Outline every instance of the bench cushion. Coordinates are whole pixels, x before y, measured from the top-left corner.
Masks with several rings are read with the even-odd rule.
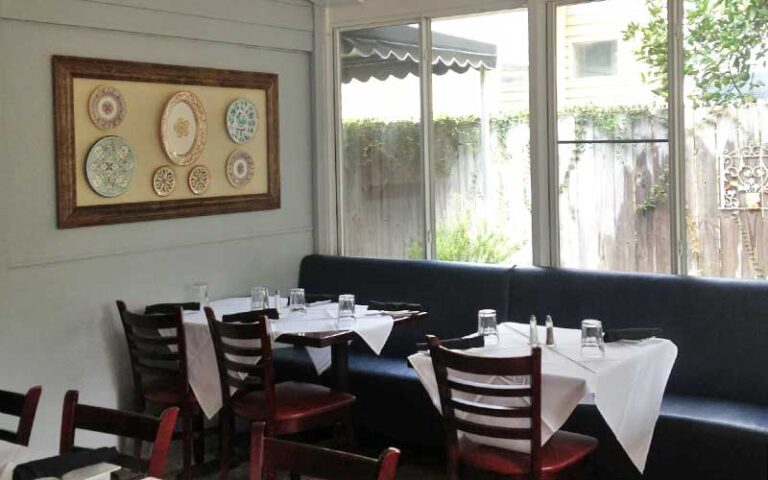
[[[337,294],[350,293],[355,294],[357,303],[364,304],[372,300],[419,303],[430,313],[425,320],[394,330],[383,350],[381,355],[403,358],[414,352],[416,343],[425,341],[425,334],[435,334],[445,338],[455,338],[477,330],[477,310],[484,308],[497,309],[500,321],[505,319],[508,308],[510,269],[501,267],[433,261],[393,260],[312,255],[304,258],[301,265],[299,284],[308,293]]]

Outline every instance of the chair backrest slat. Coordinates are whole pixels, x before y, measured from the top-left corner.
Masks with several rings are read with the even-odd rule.
[[[249,480],[262,480],[266,465],[267,474],[266,478],[270,478],[273,471],[288,471],[314,478],[333,480],[337,479],[354,480],[395,480],[396,473],[400,452],[393,448],[388,448],[376,459],[350,453],[282,440],[264,437],[264,424],[257,422],[252,426],[250,471]]]
[[[231,409],[231,387],[246,391],[263,390],[266,409],[266,419],[270,422],[274,421],[276,409],[271,341],[267,328],[268,317],[255,311],[237,314],[243,322],[225,323],[217,320],[212,309],[206,306],[205,311],[215,350],[220,380],[222,400],[225,408]]]
[[[470,413],[492,417],[513,418],[531,418],[531,407],[510,407],[491,405],[472,402],[455,398],[451,398],[451,404],[454,409]]]
[[[64,454],[77,449],[74,444],[76,430],[85,430],[118,436],[152,443],[152,451],[148,460],[147,474],[152,477],[162,478],[169,448],[173,433],[179,409],[175,407],[168,408],[158,418],[142,414],[86,405],[78,403],[78,392],[74,390],[66,392],[63,406],[60,442],[60,453]]]
[[[502,397],[529,397],[531,394],[531,388],[528,386],[508,385],[483,384],[475,382],[453,379],[449,377],[447,381],[447,385],[454,390],[480,395]]]
[[[442,346],[438,337],[428,336],[427,341],[438,387],[445,430],[449,464],[459,465],[461,455],[458,444],[458,432],[500,439],[517,440],[529,440],[531,444],[531,460],[530,477],[541,480],[543,474],[541,467],[541,348],[533,347],[530,356],[501,358],[475,356],[450,350]],[[529,401],[513,406],[494,405],[483,401],[484,397],[511,399],[527,397]],[[521,385],[511,380],[507,383],[498,384],[498,377],[529,377],[529,384]],[[500,418],[520,419],[519,428],[517,422],[499,426]],[[455,394],[478,395],[482,398],[458,398]],[[482,383],[476,375],[488,376],[488,383]],[[462,374],[471,375],[473,380],[459,378]],[[460,419],[457,412],[463,412]],[[466,417],[468,413],[475,417]],[[479,421],[486,418],[486,422]]]
[[[191,393],[188,381],[187,362],[185,334],[183,325],[182,308],[177,304],[162,304],[161,313],[139,314],[129,311],[124,302],[117,300],[117,306],[124,329],[131,362],[136,400],[137,404],[142,405],[144,384],[159,377],[164,382],[175,387],[182,399]]]
[[[42,391],[41,385],[30,388],[25,394],[0,390],[0,412],[7,415],[19,417],[19,421],[16,431],[4,430],[0,430],[0,439],[20,445],[24,446],[28,446],[31,433],[34,422],[39,401]]]
[[[518,428],[502,427],[482,424],[465,420],[455,417],[454,421],[457,429],[467,433],[490,437],[508,439],[530,440],[532,435],[530,428]]]

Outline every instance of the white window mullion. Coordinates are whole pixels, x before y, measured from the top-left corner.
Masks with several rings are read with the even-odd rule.
[[[435,214],[433,163],[432,147],[434,136],[432,112],[432,64],[431,19],[422,17],[420,24],[421,39],[420,52],[421,59],[420,68],[421,102],[423,179],[424,213],[424,233],[425,259],[436,259],[435,232],[436,223]]]
[[[528,12],[529,34],[530,149],[531,175],[532,244],[533,264],[541,266],[557,265],[557,239],[552,235],[556,228],[556,197],[552,199],[552,189],[556,189],[556,171],[551,143],[553,138],[550,131],[550,95],[548,66],[552,58],[548,38],[550,34],[548,30],[548,12],[550,8],[548,2],[530,2]],[[554,185],[551,177],[555,174]]]
[[[670,173],[670,219],[671,265],[673,274],[687,274],[686,228],[685,211],[685,162],[686,150],[685,137],[684,76],[683,26],[684,12],[684,3],[678,0],[668,0],[668,74],[669,96],[669,151]]]

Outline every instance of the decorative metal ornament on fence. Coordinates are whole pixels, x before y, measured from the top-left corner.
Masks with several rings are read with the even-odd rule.
[[[766,164],[768,160],[768,144],[752,145],[722,153],[719,160],[720,202],[719,209],[724,210],[755,210],[768,209],[768,191],[768,168]]]

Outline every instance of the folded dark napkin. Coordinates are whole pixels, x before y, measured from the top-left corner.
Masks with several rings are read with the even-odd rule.
[[[255,323],[258,316],[266,315],[270,319],[279,319],[278,309],[273,308],[259,310],[242,312],[233,314],[225,315],[222,316],[222,323]]]
[[[655,327],[647,327],[645,328],[630,328],[606,330],[604,336],[604,342],[609,343],[624,340],[629,340],[638,341],[658,336],[662,334],[662,329]]]
[[[307,293],[305,295],[305,300],[307,303],[311,303],[323,301],[330,301],[334,302],[338,300],[338,295],[329,294]]]
[[[368,304],[368,308],[371,310],[394,311],[401,311],[405,310],[412,311],[422,311],[422,305],[416,303],[396,302],[392,302],[370,301]]]
[[[455,350],[464,350],[472,348],[484,347],[484,337],[480,335],[471,335],[473,336],[451,339],[441,339],[440,343],[442,347]],[[416,343],[417,351],[425,351],[429,349],[427,343]]]
[[[154,314],[166,314],[173,313],[176,309],[180,307],[184,310],[195,311],[200,309],[200,304],[196,302],[187,302],[183,303],[161,303],[157,304],[149,305],[145,308],[145,315]]]
[[[13,475],[13,480],[32,480],[45,477],[60,477],[70,471],[104,462],[109,463],[118,464],[118,460],[120,455],[116,448],[112,447],[105,447],[92,450],[77,451],[61,455],[37,460],[21,464],[15,467]]]

